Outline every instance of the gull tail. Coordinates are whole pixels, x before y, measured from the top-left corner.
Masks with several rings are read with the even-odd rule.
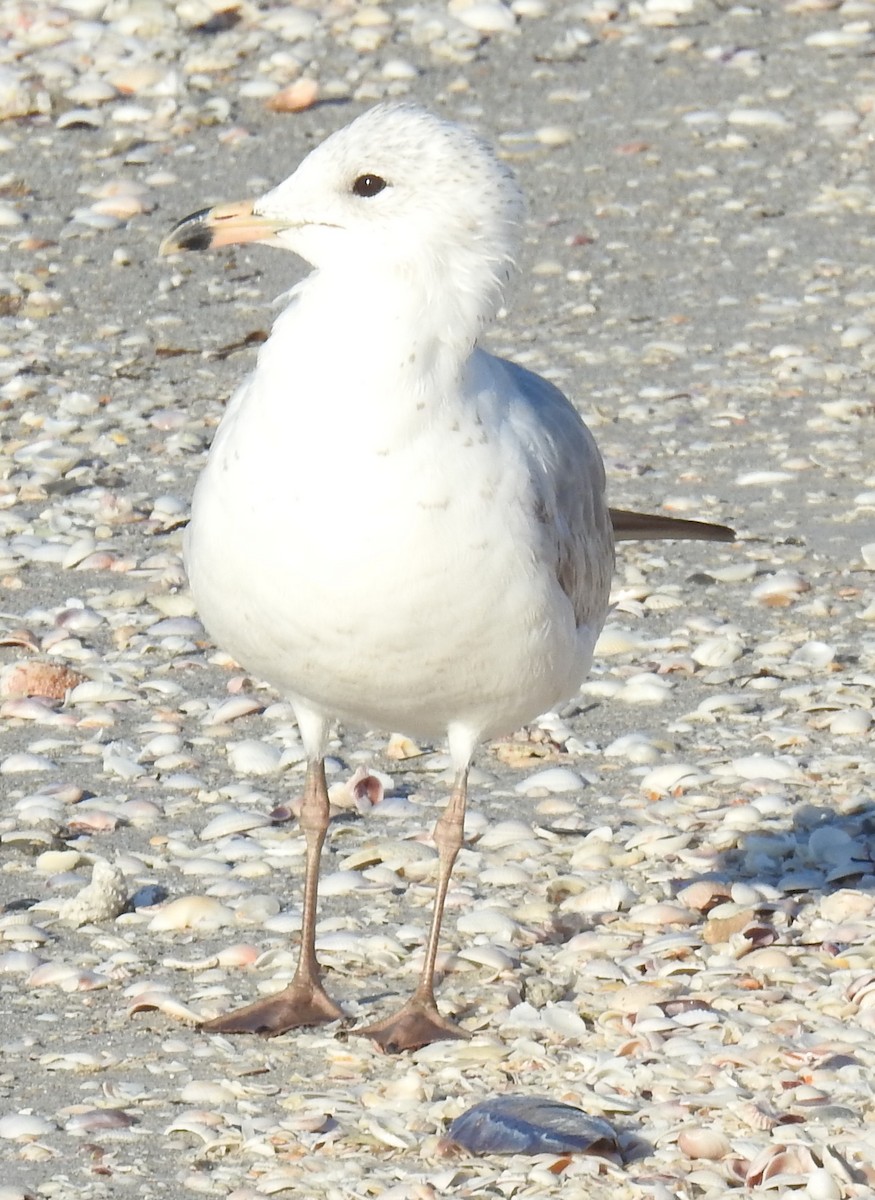
[[[735,531],[727,526],[699,521],[611,508],[610,513],[615,541],[697,540],[727,542],[736,540]]]

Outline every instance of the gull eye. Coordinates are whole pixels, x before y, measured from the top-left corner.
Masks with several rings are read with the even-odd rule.
[[[386,180],[379,176],[370,174],[365,174],[357,177],[352,186],[352,190],[354,194],[360,197],[371,197],[376,195],[385,189],[388,185]]]

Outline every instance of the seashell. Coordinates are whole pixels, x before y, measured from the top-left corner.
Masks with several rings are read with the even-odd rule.
[[[42,965],[44,961],[36,953],[28,951],[14,950],[0,953],[0,975],[11,974],[30,974],[38,967]]]
[[[71,1115],[64,1125],[64,1130],[69,1133],[78,1134],[83,1134],[129,1128],[137,1122],[137,1118],[119,1108],[96,1108],[84,1107]]]
[[[279,913],[281,906],[279,900],[274,896],[249,894],[234,909],[235,921],[240,924],[262,924]]]
[[[861,737],[868,733],[872,725],[872,717],[870,713],[860,708],[855,708],[840,712],[831,718],[829,725],[830,732],[838,736]]]
[[[103,833],[115,831],[119,824],[119,819],[113,814],[96,809],[77,808],[74,814],[67,823],[67,832],[71,834],[76,833]]]
[[[352,809],[363,814],[383,800],[385,789],[383,779],[360,766],[347,781],[337,782],[329,787],[329,796],[331,803],[340,809]]]
[[[144,63],[136,66],[127,65],[124,71],[120,71],[116,76],[108,75],[108,82],[121,94],[127,96],[143,92],[147,92],[157,84],[163,77],[163,70],[160,66]]]
[[[323,896],[347,895],[357,891],[365,890],[372,886],[359,870],[348,869],[331,872],[320,879],[319,893]]]
[[[281,769],[282,752],[280,748],[255,739],[245,739],[227,745],[227,753],[230,765],[235,772],[245,775],[265,775],[277,773]]]
[[[811,584],[796,572],[786,570],[776,572],[754,587],[751,594],[755,601],[769,607],[782,607],[791,604],[800,595],[810,590]]]
[[[660,750],[650,737],[639,733],[635,733],[620,736],[603,749],[603,755],[607,757],[618,757],[635,764],[642,765],[652,763],[660,758]]]
[[[531,884],[532,872],[516,863],[510,863],[499,866],[487,868],[480,872],[479,877],[482,883],[492,887],[513,887],[517,886],[526,887]]]
[[[807,850],[811,863],[835,865],[842,864],[847,860],[852,859],[858,849],[863,852],[855,839],[843,829],[829,825],[823,825],[813,830],[809,836]]]
[[[548,793],[565,793],[582,790],[585,786],[584,781],[580,775],[569,768],[561,767],[554,767],[540,771],[517,783],[514,788],[515,792],[528,796],[536,796]]]
[[[799,1143],[789,1143],[782,1147],[773,1145],[767,1146],[751,1161],[745,1180],[747,1187],[758,1187],[775,1177],[781,1175],[797,1175],[807,1178],[818,1165],[815,1161],[811,1152],[807,1147]]]
[[[204,726],[209,727],[229,723],[242,717],[262,712],[265,706],[251,695],[241,695],[229,697],[209,712],[202,722]]]
[[[506,913],[496,908],[478,906],[471,911],[460,916],[457,921],[456,926],[459,933],[466,936],[483,935],[503,941],[510,942],[519,933],[520,925]]]
[[[704,924],[702,935],[704,942],[709,945],[717,945],[727,942],[734,934],[742,931],[752,922],[755,916],[755,910],[748,908],[741,908],[731,903],[720,905],[713,910]]]
[[[26,981],[28,987],[40,988],[38,987],[56,986],[66,993],[95,990],[108,986],[110,982],[109,978],[96,972],[74,967],[58,962],[47,962],[33,971]]]
[[[575,132],[567,126],[547,125],[535,129],[535,140],[542,145],[552,148],[558,148],[569,144],[575,140]]]
[[[823,1167],[829,1170],[833,1177],[845,1183],[855,1183],[855,1172],[844,1156],[833,1146],[828,1143],[824,1143],[820,1151]]]
[[[0,1138],[5,1140],[22,1141],[31,1141],[55,1132],[58,1128],[54,1123],[35,1114],[21,1113],[9,1113],[0,1118]]]
[[[300,78],[269,97],[265,103],[265,107],[270,111],[280,113],[291,113],[303,111],[311,107],[316,103],[319,93],[319,86],[316,80],[306,78]]]
[[[6,700],[0,706],[0,718],[13,719],[32,721],[38,724],[63,725],[76,725],[76,719],[71,715],[58,712],[54,703],[44,697],[31,697],[27,698]]]
[[[699,786],[704,782],[705,777],[694,765],[683,763],[667,763],[653,769],[643,776],[640,782],[641,789],[652,796],[676,795],[692,787]]]
[[[84,128],[100,128],[104,123],[104,118],[102,114],[86,108],[72,108],[61,114],[56,121],[56,129],[63,130],[69,128],[79,129]]]
[[[55,763],[45,756],[24,752],[12,753],[0,762],[0,774],[12,774],[47,771],[54,771],[56,767]]]
[[[473,1154],[552,1154],[587,1153],[608,1156],[618,1153],[618,1141],[613,1129],[605,1120],[590,1116],[580,1109],[548,1098],[509,1094],[484,1101],[467,1110],[453,1121],[439,1145],[438,1153],[449,1154],[464,1151]]]
[[[844,1193],[837,1179],[824,1167],[817,1167],[809,1173],[806,1183],[806,1190],[810,1200],[842,1200]]]
[[[682,1130],[677,1139],[678,1148],[689,1158],[715,1160],[721,1159],[730,1152],[731,1146],[727,1137],[718,1130],[700,1126]]]
[[[419,76],[420,72],[416,66],[404,59],[393,58],[386,60],[381,69],[381,73],[384,79],[395,81],[407,81],[415,79]]]
[[[142,757],[152,759],[156,761],[174,756],[180,753],[184,746],[183,738],[176,734],[164,733],[150,739],[143,748]]]
[[[435,849],[427,844],[391,839],[379,839],[365,845],[339,862],[340,870],[360,870],[366,867],[382,864],[392,870],[402,874],[417,863],[432,863],[437,857]]]
[[[820,641],[809,641],[800,646],[792,653],[790,661],[814,668],[824,668],[835,660],[836,647]]]
[[[639,704],[660,704],[665,702],[668,694],[673,689],[674,684],[665,678],[652,673],[642,673],[632,677],[623,684],[618,693],[618,698],[628,703]]]
[[[78,105],[99,105],[115,98],[117,94],[116,89],[103,80],[92,76],[81,79],[66,91],[67,99]]]
[[[675,588],[665,588],[651,593],[644,599],[644,605],[646,609],[657,612],[666,612],[684,606],[684,600]],[[674,354],[676,344],[668,343],[650,343],[644,347],[645,351]]]
[[[189,615],[176,615],[166,617],[147,628],[146,632],[151,636],[161,638],[168,638],[199,639],[204,637],[204,630],[200,621]]]
[[[482,834],[478,840],[478,845],[488,849],[498,849],[503,847],[517,845],[522,841],[527,842],[533,839],[533,831],[531,826],[522,821],[510,819],[491,824]]]
[[[218,839],[264,827],[270,825],[270,819],[265,815],[257,812],[232,809],[220,814],[209,821],[201,831],[199,837],[201,841],[209,841]]]
[[[746,1102],[739,1107],[738,1114],[751,1128],[762,1131],[769,1131],[781,1123],[782,1116],[778,1112],[750,1102]]]
[[[677,894],[677,899],[692,909],[706,914],[716,906],[724,903],[730,899],[731,891],[728,885],[713,881],[703,881],[695,882],[680,890]]]
[[[391,735],[385,750],[386,758],[400,761],[421,756],[424,752],[414,741],[405,735],[395,734]]]
[[[49,849],[56,849],[60,843],[54,832],[44,829],[21,828],[12,830],[0,836],[0,844],[8,848],[14,848],[26,854],[36,855]],[[45,819],[52,820],[50,811],[43,814],[37,812],[33,814],[35,820]]]
[[[872,40],[872,34],[867,26],[863,27],[849,24],[841,27],[826,29],[809,35],[804,39],[805,45],[823,49],[829,52],[838,53],[867,46]]]
[[[825,920],[832,922],[840,922],[856,919],[864,919],[872,915],[875,905],[875,894],[851,889],[841,889],[830,894],[825,895],[820,899],[819,906],[820,915]]]
[[[202,1123],[194,1115],[184,1113],[176,1117],[172,1123],[163,1130],[164,1137],[174,1133],[185,1133],[193,1135],[201,1139],[201,1143],[206,1146],[214,1142],[216,1137],[216,1131],[211,1124]]]
[[[15,206],[4,202],[0,202],[0,228],[10,228],[24,224],[25,219]]]
[[[800,776],[799,768],[793,760],[783,757],[773,757],[758,753],[732,760],[727,769],[715,768],[714,774],[733,774],[737,777],[748,780],[761,779],[779,781],[798,780]]]
[[[646,639],[640,635],[613,625],[606,625],[598,639],[594,653],[596,657],[605,657],[627,653],[635,653],[641,650],[646,644]]]
[[[488,943],[486,944],[472,945],[462,948],[458,951],[458,958],[487,968],[498,973],[515,969],[519,966],[519,960],[503,948]]]
[[[624,1014],[638,1014],[644,1009],[663,1004],[671,1000],[677,995],[680,985],[674,982],[654,981],[653,983],[641,982],[621,987],[612,997],[611,1003],[614,1010]]]
[[[204,1018],[177,1000],[167,992],[144,990],[138,994],[129,1002],[127,1010],[129,1016],[139,1012],[150,1011],[157,1011],[178,1021],[198,1026]]]
[[[875,996],[875,972],[869,971],[856,978],[849,983],[846,990],[846,997],[851,1001],[859,1003],[867,997]]]
[[[232,1089],[224,1083],[210,1081],[192,1080],[181,1089],[179,1099],[182,1103],[194,1105],[221,1105],[235,1102],[237,1097]]]
[[[562,902],[562,912],[585,913],[604,913],[628,910],[634,905],[638,898],[635,892],[626,884],[618,879],[597,884]]]
[[[447,7],[450,14],[458,21],[479,33],[488,35],[493,33],[510,32],[516,29],[516,19],[512,10],[499,0],[449,0]]]
[[[767,973],[771,971],[778,973],[785,972],[792,968],[793,962],[789,955],[783,949],[772,947],[752,950],[745,958],[745,965],[751,970],[756,970]],[[769,930],[766,936],[773,939],[776,935],[774,930]],[[749,931],[745,930],[745,937],[749,936]]]
[[[695,917],[685,908],[679,905],[666,902],[660,903],[641,904],[630,909],[627,919],[630,925],[647,927],[680,925],[685,926],[695,923]]]
[[[751,710],[754,706],[749,698],[727,693],[718,693],[701,702],[696,708],[695,712],[710,716],[715,713],[726,712],[743,712]]]
[[[169,902],[158,911],[149,924],[148,929],[154,932],[164,932],[188,929],[218,929],[234,924],[234,914],[232,910],[211,897],[200,895],[188,895]]]
[[[771,109],[749,108],[738,108],[730,111],[726,118],[728,124],[737,126],[781,130],[791,127],[791,122],[779,111]],[[782,478],[790,477],[782,474]]]
[[[378,1143],[397,1150],[410,1151],[414,1143],[409,1132],[399,1119],[392,1119],[385,1115],[379,1121],[375,1116],[368,1114],[361,1121],[362,1127],[374,1137]]]
[[[741,658],[743,654],[743,646],[737,637],[721,636],[716,636],[704,640],[694,647],[691,652],[692,659],[700,665],[708,667],[718,667],[727,666]]]
[[[129,125],[148,123],[154,119],[154,112],[143,105],[132,103],[119,103],[112,107],[110,114],[112,120],[120,124]],[[119,83],[119,91],[125,91]]]
[[[76,705],[89,703],[93,704],[127,702],[138,699],[137,694],[122,686],[103,680],[86,680],[75,687],[68,697],[68,704]]]
[[[59,908],[59,917],[76,928],[89,923],[115,919],[127,907],[127,889],[122,872],[103,859],[97,859],[93,864],[91,881],[74,897],[62,903]]]
[[[54,700],[63,700],[67,693],[83,682],[84,676],[65,665],[34,660],[11,664],[0,671],[0,697],[42,697]]]
[[[68,793],[61,784],[48,784],[35,793],[24,797],[15,803],[14,808],[16,813],[29,820],[36,822],[42,822],[48,825],[55,821],[60,821],[65,814],[65,803],[76,803],[83,798],[82,792],[76,789]]]
[[[566,1005],[551,1003],[547,1003],[541,1011],[541,1020],[544,1027],[565,1037],[577,1039],[587,1038],[589,1032],[586,1023],[578,1014]]]

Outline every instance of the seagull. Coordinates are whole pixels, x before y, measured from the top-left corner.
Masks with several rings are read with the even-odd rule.
[[[294,711],[308,762],[300,818],[306,851],[300,958],[294,979],[283,991],[202,1024],[206,1032],[276,1034],[345,1017],[323,985],[315,948],[319,863],[330,817],[324,761],[332,721],[448,742],[454,773],[452,792],[433,829],[439,860],[433,911],[419,983],[409,1001],[387,1018],[356,1030],[390,1053],[469,1035],[437,1009],[433,979],[446,894],[463,835],[469,767],[478,743],[512,732],[574,694],[585,677],[608,610],[615,539],[676,537],[732,540],[727,527],[608,508],[603,463],[594,438],[569,400],[546,379],[478,347],[478,337],[497,313],[511,269],[523,210],[522,194],[510,170],[476,134],[410,103],[381,103],[314,148],[288,178],[258,199],[200,210],[178,222],[161,244],[163,255],[260,241],[293,252],[314,269],[291,290],[250,375],[231,398],[195,490],[184,556],[196,607],[215,642],[286,697]]]

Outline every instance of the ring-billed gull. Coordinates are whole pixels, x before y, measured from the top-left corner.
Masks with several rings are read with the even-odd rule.
[[[197,607],[210,634],[242,664],[284,693],[294,709],[308,762],[300,822],[307,844],[300,960],[293,982],[280,993],[205,1023],[207,1031],[275,1033],[344,1016],[323,988],[314,947],[319,861],[330,815],[323,762],[331,719],[432,739],[447,737],[456,776],[452,793],[434,828],[439,867],[433,914],[419,987],[395,1015],[361,1030],[389,1051],[465,1034],[436,1009],[433,981],[445,895],[462,839],[469,765],[479,741],[512,732],[579,689],[606,615],[614,559],[612,517],[619,537],[732,537],[726,528],[608,509],[602,461],[593,437],[570,402],[547,380],[476,347],[477,338],[499,307],[522,214],[522,195],[511,173],[476,135],[411,104],[384,104],[370,110],[314,149],[287,180],[254,202],[220,206],[188,216],[163,240],[162,253],[261,241],[293,251],[316,269],[292,290],[256,365],[227,408],[195,492],[185,558]]]

